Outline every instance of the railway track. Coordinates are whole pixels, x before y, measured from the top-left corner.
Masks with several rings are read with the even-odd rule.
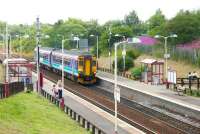
[[[184,133],[190,133],[194,134],[196,133],[200,133],[200,128],[190,124],[186,123],[167,115],[155,110],[140,104],[138,104],[138,103],[123,97],[121,97],[121,102],[119,103],[121,103],[128,106],[129,107],[135,110],[142,111],[146,114],[150,116],[155,117],[161,120],[162,121],[163,121],[176,127],[177,128],[181,129],[182,130],[186,132]],[[113,94],[104,90],[100,89],[102,88],[95,87],[94,89],[100,93],[101,93],[111,98],[111,99],[113,98]],[[198,122],[200,125],[200,121],[198,121],[194,122],[196,123]]]
[[[182,122],[171,117],[163,114],[159,112],[143,106],[131,101],[131,102],[125,98],[122,98],[122,103],[118,103],[118,117],[123,120],[137,128],[147,133],[161,133],[172,134],[183,133],[200,134],[200,128],[195,127],[189,124]],[[99,92],[99,90],[92,90],[90,89],[92,88],[83,86],[69,80],[65,79],[65,89],[69,90],[71,92],[92,103],[110,113],[114,115],[114,108],[113,95],[108,93]],[[57,82],[57,80],[61,79],[61,76],[58,75],[51,72],[47,70],[43,70],[44,74],[44,76],[48,79],[52,81]]]
[[[147,110],[146,110],[142,108],[141,111],[137,109],[137,106],[134,110],[132,107],[119,103],[118,106],[118,113],[119,111],[118,117],[123,120],[143,131],[147,133],[155,133],[172,134],[191,133],[171,125],[159,119],[148,114]],[[69,80],[65,79],[65,89],[66,89],[75,94],[92,103],[112,114],[114,114],[114,104],[113,100],[109,97],[87,87],[78,84]],[[61,76],[55,74],[49,71],[45,70],[44,71],[44,76],[48,79],[52,81],[57,82],[57,80],[61,79]],[[143,112],[146,111],[147,113]]]

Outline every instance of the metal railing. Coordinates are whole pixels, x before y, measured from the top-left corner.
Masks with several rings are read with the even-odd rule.
[[[51,102],[55,104],[56,105],[68,115],[73,119],[79,123],[83,128],[87,129],[87,131],[91,131],[92,133],[93,134],[105,134],[105,132],[103,132],[103,130],[99,128],[83,117],[74,111],[69,107],[64,104],[60,98],[60,100],[56,98],[55,97],[44,90],[41,90],[42,95]]]

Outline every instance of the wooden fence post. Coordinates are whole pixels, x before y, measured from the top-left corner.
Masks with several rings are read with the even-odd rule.
[[[4,91],[5,95],[3,96],[8,97],[9,95],[9,84],[6,82],[4,85],[4,89],[5,93]]]
[[[184,81],[182,77],[181,80],[181,86],[184,86]]]

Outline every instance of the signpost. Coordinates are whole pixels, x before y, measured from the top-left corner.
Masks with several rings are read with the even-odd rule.
[[[166,59],[170,58],[170,54],[164,54],[164,58]]]
[[[117,87],[114,91],[114,97],[119,103],[120,101],[120,89],[117,85]]]

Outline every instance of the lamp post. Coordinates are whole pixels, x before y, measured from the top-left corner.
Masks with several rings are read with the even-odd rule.
[[[123,68],[125,74],[125,63],[126,49],[124,44],[123,47],[122,53],[123,59]],[[115,37],[123,37],[123,41],[125,41],[125,36],[124,35],[116,34],[115,33]]]
[[[115,43],[114,45],[115,49],[115,62],[114,77],[114,93],[115,107],[115,127],[114,131],[115,129],[115,134],[117,134],[117,128],[118,124],[117,117],[117,101],[120,102],[120,90],[118,86],[116,85],[118,85],[117,78],[117,48],[118,46],[123,44],[124,45],[128,44],[129,43],[133,44],[134,43],[140,43],[140,41],[138,40],[136,40],[132,42],[128,42],[124,40],[125,41]]]
[[[40,24],[39,17],[37,17],[36,20],[36,29],[37,31],[36,36],[36,40],[37,54],[37,90],[40,94],[41,93],[40,90],[40,70],[39,65],[40,59],[39,52],[40,38]]]
[[[96,50],[97,60],[98,62],[98,39],[99,41],[98,37],[99,38],[97,34],[96,37],[96,42],[97,46]],[[94,37],[96,35],[91,34],[90,37]]]
[[[64,35],[62,38],[62,92],[64,89],[64,45],[65,41],[70,40],[68,39],[64,39]]]
[[[155,35],[155,38],[164,38],[164,43],[165,41],[164,48],[165,53],[164,51],[165,65],[165,77],[167,82],[167,77],[168,79],[167,74],[168,71],[166,70],[168,69],[167,60],[170,56],[168,53],[167,48],[167,39],[170,38],[175,38],[179,37],[175,34],[171,34],[173,35],[167,36]]]
[[[69,40],[71,39],[65,39],[63,35],[62,37],[62,44],[61,42],[62,46],[62,92],[64,89],[64,45],[65,41]],[[57,36],[62,36],[60,34]]]
[[[111,69],[111,35],[112,37],[111,27],[109,27],[109,41],[108,39],[109,47],[109,55],[110,67],[110,71]]]
[[[77,48],[78,50],[79,46],[79,41],[80,39],[77,34],[76,37],[75,35],[73,40],[77,41],[76,49]]]
[[[36,20],[36,41],[37,55],[37,89],[39,92],[40,93],[41,93],[40,84],[40,70],[39,65],[40,67],[39,63],[40,65],[40,56],[39,52],[40,42],[41,37],[45,38],[49,38],[49,35],[45,35],[41,36],[40,31],[40,24],[39,17],[37,17]]]
[[[119,133],[117,132],[118,130],[117,129],[118,123],[117,119],[118,121],[117,116],[117,101],[120,102],[120,90],[118,86],[116,85],[118,85],[117,82],[118,84],[117,79],[117,47],[122,44],[127,43],[126,41],[121,41],[123,42],[118,42],[114,44],[115,50],[115,62],[114,77],[114,93],[115,107],[115,129],[114,127],[115,134]]]

